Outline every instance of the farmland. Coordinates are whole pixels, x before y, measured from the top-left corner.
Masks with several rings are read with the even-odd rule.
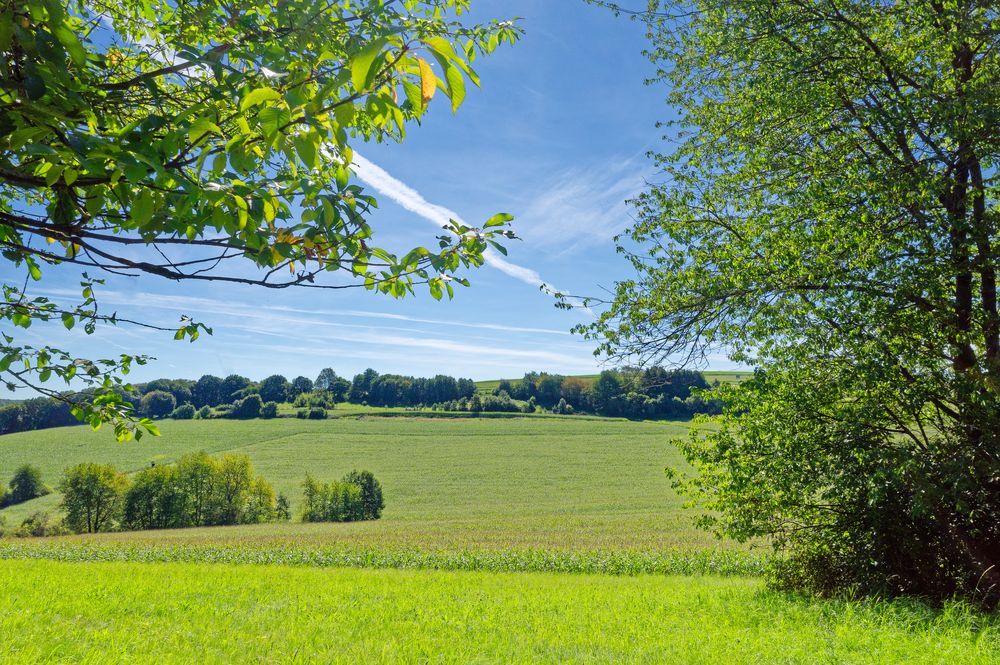
[[[662,470],[683,463],[669,439],[686,434],[691,424],[566,417],[426,419],[416,414],[391,418],[344,413],[332,420],[163,421],[161,437],[120,445],[107,433],[76,426],[0,437],[0,471],[5,475],[22,462],[34,462],[52,484],[64,467],[84,460],[110,463],[129,471],[171,462],[191,450],[240,451],[298,507],[302,477],[337,478],[353,468],[370,468],[383,483],[387,505],[381,521],[307,525],[295,520],[268,524],[0,541],[0,632],[8,636],[0,660],[134,662],[137,658],[166,662],[256,660],[266,662],[612,662],[989,662],[1000,653],[1000,628],[994,620],[956,605],[939,611],[916,603],[809,599],[765,590],[759,574],[767,549],[722,543],[695,529]],[[9,525],[37,510],[58,511],[59,495],[51,495],[2,511]]]

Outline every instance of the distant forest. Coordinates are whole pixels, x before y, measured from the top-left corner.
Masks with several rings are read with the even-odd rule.
[[[439,375],[428,378],[379,373],[370,368],[348,380],[327,367],[314,379],[302,376],[289,379],[277,373],[257,382],[236,374],[223,377],[205,375],[196,381],[185,379],[160,379],[133,386],[133,391],[124,394],[140,414],[153,418],[237,418],[278,417],[277,405],[290,403],[303,409],[327,409],[344,402],[367,406],[417,408],[470,413],[547,411],[559,414],[581,413],[636,419],[688,419],[695,415],[720,413],[721,403],[711,397],[711,386],[701,372],[654,367],[645,369],[629,368],[603,371],[596,379],[531,372],[518,380],[502,380],[491,392],[482,393],[471,379]],[[66,402],[49,398],[34,398],[0,405],[0,434],[78,424]]]

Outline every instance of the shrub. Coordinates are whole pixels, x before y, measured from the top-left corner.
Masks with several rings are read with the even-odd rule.
[[[120,522],[124,496],[129,484],[127,476],[110,465],[100,465],[92,463],[82,463],[68,469],[59,487],[63,495],[62,507],[67,511],[66,524],[74,531],[91,533],[110,530]]]
[[[189,403],[178,406],[170,415],[170,417],[177,420],[189,420],[194,418],[196,413],[195,407]]]
[[[199,418],[203,419],[207,419],[211,417],[212,411],[209,405],[205,405],[198,410],[197,414]]]
[[[363,515],[361,519],[370,520],[379,519],[384,507],[384,501],[381,486],[370,471],[358,471],[354,470],[344,477],[343,482],[354,484],[360,489],[363,508]]]
[[[278,402],[270,401],[263,404],[260,413],[260,417],[266,419],[272,419],[278,416]]]
[[[317,407],[309,409],[308,414],[308,419],[326,419],[327,413],[325,408]]]
[[[143,414],[151,418],[164,418],[171,414],[176,407],[176,399],[171,393],[160,390],[154,390],[144,394],[140,402],[140,409]]]
[[[241,399],[233,405],[233,409],[230,413],[230,417],[241,419],[251,419],[259,417],[262,409],[263,405],[260,395],[252,394]]]
[[[299,409],[296,413],[296,417],[300,419],[304,419],[308,418],[309,414],[309,410],[302,408],[304,409]]]
[[[63,523],[54,519],[46,512],[35,512],[23,520],[21,524],[12,532],[15,537],[39,537],[64,535],[70,532]]]
[[[49,488],[44,485],[41,479],[41,473],[36,467],[26,464],[16,470],[8,485],[10,491],[5,493],[0,499],[0,507],[22,503],[45,495],[50,493]]]

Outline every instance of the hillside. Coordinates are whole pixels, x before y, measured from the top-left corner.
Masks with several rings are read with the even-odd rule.
[[[55,486],[64,467],[83,461],[111,463],[132,473],[153,463],[169,463],[188,451],[246,452],[258,472],[291,499],[294,514],[306,473],[331,481],[356,468],[372,470],[383,485],[387,502],[383,518],[376,523],[322,524],[279,523],[259,526],[106,535],[101,538],[214,541],[244,538],[375,543],[435,548],[553,547],[565,549],[661,549],[715,544],[711,537],[693,528],[662,470],[682,461],[668,439],[686,434],[687,424],[634,422],[611,420],[546,417],[503,419],[346,418],[322,421],[290,419],[243,421],[216,420],[163,421],[162,436],[126,444],[115,443],[110,432],[74,427],[0,436],[0,481],[6,482],[15,467],[27,462],[39,467],[46,482]],[[0,511],[12,525],[36,510],[58,511],[59,495],[51,495]]]

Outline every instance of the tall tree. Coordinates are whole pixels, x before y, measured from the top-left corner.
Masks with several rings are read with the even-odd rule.
[[[3,0],[0,5],[0,237],[5,269],[0,321],[14,328],[51,320],[92,333],[100,323],[139,325],[193,341],[209,328],[184,316],[178,324],[127,320],[98,308],[98,273],[151,275],[176,281],[242,283],[264,288],[366,289],[402,298],[422,283],[436,299],[469,282],[454,273],[481,265],[490,243],[513,234],[506,227],[509,215],[496,215],[477,229],[453,221],[432,248],[417,247],[398,256],[384,249],[366,217],[376,201],[351,180],[355,141],[402,141],[407,123],[419,120],[438,89],[449,98],[453,111],[464,101],[466,81],[479,85],[470,61],[518,38],[519,30],[508,21],[473,27],[459,20],[470,0],[226,0],[61,3],[54,0]],[[113,420],[119,438],[138,436],[153,423],[133,421],[119,389],[131,367],[148,359],[134,354],[96,362],[47,345],[37,349],[6,333],[0,344],[0,374],[11,387],[26,387],[73,404],[75,415],[95,425]],[[85,269],[78,304],[58,303],[27,288],[57,263]],[[46,385],[53,377],[94,389],[97,399],[74,398]]]
[[[960,593],[994,605],[1000,597],[1000,320],[997,307],[997,166],[1000,156],[1000,18],[996,4],[976,0],[889,2],[870,0],[654,2],[646,14],[656,60],[679,116],[677,150],[656,157],[663,176],[636,204],[638,222],[620,242],[637,275],[618,284],[614,299],[588,332],[610,356],[629,360],[695,362],[720,349],[757,370],[751,381],[724,389],[730,406],[720,430],[683,445],[699,474],[681,484],[717,511],[704,521],[724,534],[743,539],[766,535],[790,555],[779,579],[821,590],[851,587],[867,591],[920,593],[941,598]]]

